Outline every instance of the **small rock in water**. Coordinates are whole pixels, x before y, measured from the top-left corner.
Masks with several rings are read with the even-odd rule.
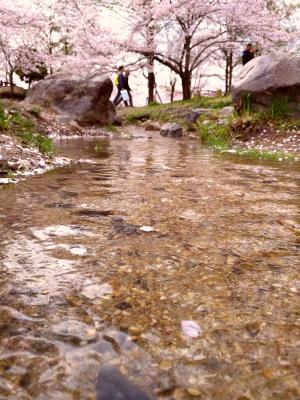
[[[13,320],[25,321],[29,321],[33,322],[39,320],[37,319],[33,319],[21,313],[10,307],[4,306],[0,306],[0,327],[9,326]]]
[[[42,168],[46,168],[46,164],[44,159],[41,159],[39,162],[39,167]]]
[[[75,320],[67,320],[59,323],[53,326],[52,331],[58,338],[67,341],[75,342],[87,341],[91,341],[95,339],[97,335],[95,328],[79,321]]]
[[[194,220],[194,221],[201,220],[201,218],[202,216],[194,211],[195,210],[185,210],[180,216],[181,219]]]
[[[55,225],[51,226],[48,226],[42,229],[40,229],[36,230],[32,229],[33,233],[34,236],[38,239],[42,241],[49,239],[51,237],[77,236],[95,236],[92,232],[81,229],[80,228],[66,225]]]
[[[150,400],[148,396],[140,389],[132,383],[116,369],[112,367],[108,366],[104,366],[100,371],[97,378],[96,385],[96,400]]]
[[[140,234],[141,234],[140,230],[140,226],[133,224],[125,222],[123,218],[121,217],[115,217],[113,218],[112,219],[112,223],[115,230],[119,233],[123,233],[127,235]]]
[[[178,124],[174,123],[167,123],[162,126],[160,132],[161,136],[168,136],[174,138],[178,138],[183,136],[183,131],[182,127]]]
[[[100,284],[95,283],[91,280],[87,280],[84,284],[82,291],[82,294],[88,298],[92,300],[102,298],[113,293],[113,289],[110,285],[106,283]]]

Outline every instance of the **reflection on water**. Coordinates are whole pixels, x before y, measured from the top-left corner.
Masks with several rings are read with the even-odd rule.
[[[192,142],[146,137],[131,141],[84,141],[62,142],[58,150],[61,154],[82,160],[77,164],[54,171],[0,191],[1,252],[0,257],[0,399],[23,399],[56,400],[95,399],[96,376],[101,367],[119,371],[153,399],[300,399],[300,349],[299,192],[300,172],[299,165],[256,164],[228,156],[216,156]],[[191,339],[182,333],[182,321],[193,321],[199,328],[199,336]]]

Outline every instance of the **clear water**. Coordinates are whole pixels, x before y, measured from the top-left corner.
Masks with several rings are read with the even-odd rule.
[[[300,399],[300,269],[299,164],[254,163],[227,155],[216,155],[193,142],[142,136],[132,141],[84,140],[62,142],[57,149],[59,154],[83,160],[76,164],[35,177],[0,191],[0,295],[0,399],[28,400],[32,399],[51,400],[95,399],[96,375],[103,365],[112,365],[154,399]],[[198,338],[187,338],[181,330],[181,320],[192,320],[202,329]],[[144,226],[153,228],[151,232],[140,230]]]

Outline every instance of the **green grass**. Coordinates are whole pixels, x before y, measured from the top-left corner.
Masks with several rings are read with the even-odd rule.
[[[291,110],[289,105],[288,96],[282,98],[274,97],[271,100],[271,105],[267,108],[263,110],[259,109],[259,107],[253,101],[252,96],[253,96],[251,92],[245,92],[242,97],[242,103],[241,116],[249,116],[251,115],[262,120],[270,120],[278,122],[279,121],[286,120],[290,119],[291,115]]]
[[[281,99],[272,99],[272,102],[270,108],[268,111],[272,120],[278,120],[287,119],[289,116],[291,111],[288,102],[288,97]]]
[[[23,116],[18,112],[14,111],[6,112],[4,106],[0,102],[0,131],[6,131],[13,136],[17,137],[22,143],[31,146],[37,147],[41,153],[49,153],[53,152],[53,143],[51,139],[39,133],[35,133],[35,126],[32,120]]]
[[[274,121],[276,122],[276,129],[280,131],[281,132],[283,132],[287,130],[300,130],[300,120],[294,120],[282,119],[278,121]]]
[[[250,114],[252,110],[251,97],[251,92],[245,92],[242,97],[242,108],[243,114]]]
[[[5,109],[2,103],[0,101],[0,131],[4,131],[8,129],[10,125],[10,121],[9,116],[6,115]]]
[[[26,132],[18,133],[18,135],[21,140],[21,142],[27,145],[34,146],[38,148],[40,152],[44,153],[45,154],[54,152],[53,151],[53,143],[51,139],[43,135],[37,133],[33,133],[28,131]]]
[[[140,120],[146,120],[148,119],[164,123],[169,122],[177,122],[187,127],[187,123],[185,119],[186,114],[190,109],[197,108],[201,108],[220,109],[231,104],[231,96],[217,96],[215,97],[196,97],[190,100],[176,101],[172,103],[162,104],[157,104],[155,103],[145,107],[129,108],[125,108],[122,112],[128,123],[135,123]]]
[[[111,124],[107,124],[105,127],[108,132],[110,132],[114,133],[118,131],[118,129],[115,125]]]
[[[283,152],[281,151],[267,151],[255,149],[237,149],[235,154],[238,155],[253,159],[272,161],[290,161],[294,160],[294,156],[292,154]]]
[[[32,107],[29,111],[29,113],[36,117],[40,117],[40,115],[42,111],[42,109],[40,107],[36,106]]]
[[[198,133],[201,139],[201,141],[210,147],[217,150],[228,149],[230,146],[230,122],[220,125],[213,121],[206,121],[205,125],[201,120],[196,123]]]
[[[11,119],[10,124],[11,122],[11,127],[14,131],[19,133],[27,131],[31,131],[34,130],[35,127],[33,122],[31,119],[27,118],[24,117],[17,112],[12,112],[11,115]]]

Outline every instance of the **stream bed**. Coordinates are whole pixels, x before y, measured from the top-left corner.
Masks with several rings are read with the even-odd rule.
[[[96,380],[99,369],[109,366],[114,368],[152,399],[256,400],[273,399],[288,400],[300,399],[300,163],[253,162],[227,154],[216,154],[204,148],[196,141],[175,140],[154,136],[142,135],[133,140],[79,140],[62,141],[57,147],[58,154],[81,161],[4,188],[0,193],[0,400],[92,400],[96,398]],[[182,330],[182,321],[193,321],[199,328],[194,338]]]

